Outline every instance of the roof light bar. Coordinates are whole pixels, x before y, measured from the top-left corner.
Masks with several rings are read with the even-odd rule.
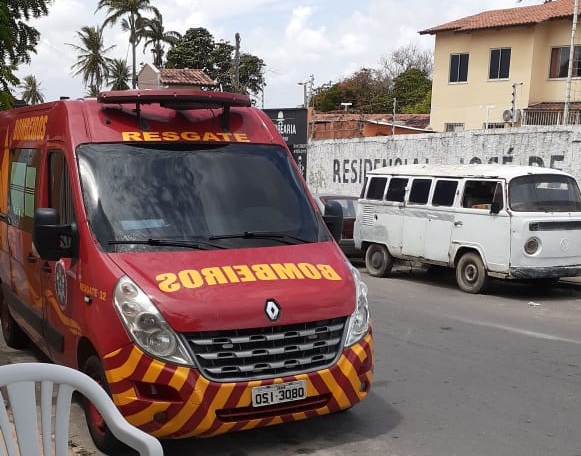
[[[221,92],[194,90],[189,89],[171,90],[164,90],[135,90],[113,91],[101,92],[97,97],[98,102],[104,104],[159,104],[164,107],[172,109],[209,109],[237,107],[248,107],[252,105],[249,96],[240,94]]]

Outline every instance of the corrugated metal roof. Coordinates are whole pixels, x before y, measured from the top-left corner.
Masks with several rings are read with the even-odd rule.
[[[435,34],[446,31],[463,32],[484,29],[509,27],[531,25],[535,25],[547,21],[557,19],[564,19],[573,15],[574,0],[552,0],[539,5],[498,10],[486,11],[478,14],[466,17],[430,28],[419,32],[421,34]]]
[[[208,76],[201,70],[197,69],[160,69],[160,81],[161,85],[187,85],[210,86],[215,86],[216,82]]]

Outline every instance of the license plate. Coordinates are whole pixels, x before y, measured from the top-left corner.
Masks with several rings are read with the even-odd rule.
[[[255,407],[259,407],[294,401],[305,399],[307,397],[306,392],[306,380],[299,380],[280,384],[256,387],[252,389],[252,405]]]

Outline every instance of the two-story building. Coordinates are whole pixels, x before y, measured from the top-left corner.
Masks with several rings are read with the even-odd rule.
[[[430,127],[436,131],[455,131],[467,129],[497,128],[525,124],[562,124],[565,104],[569,115],[566,123],[581,123],[581,45],[575,45],[571,78],[568,73],[574,14],[574,0],[546,0],[543,4],[499,10],[487,11],[430,28],[418,33],[435,35],[434,68]]]

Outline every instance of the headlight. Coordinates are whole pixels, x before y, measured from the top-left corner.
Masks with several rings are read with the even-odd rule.
[[[356,297],[355,310],[351,316],[348,324],[349,326],[345,345],[350,346],[356,343],[366,335],[369,329],[369,323],[370,317],[367,296],[368,287],[361,279],[359,271],[351,265],[349,265],[353,277],[356,290],[355,297]]]
[[[126,329],[134,341],[139,347],[152,356],[172,363],[179,364],[194,365],[191,358],[176,334],[167,323],[149,297],[128,277],[124,276],[116,284],[113,301],[116,309]]]

